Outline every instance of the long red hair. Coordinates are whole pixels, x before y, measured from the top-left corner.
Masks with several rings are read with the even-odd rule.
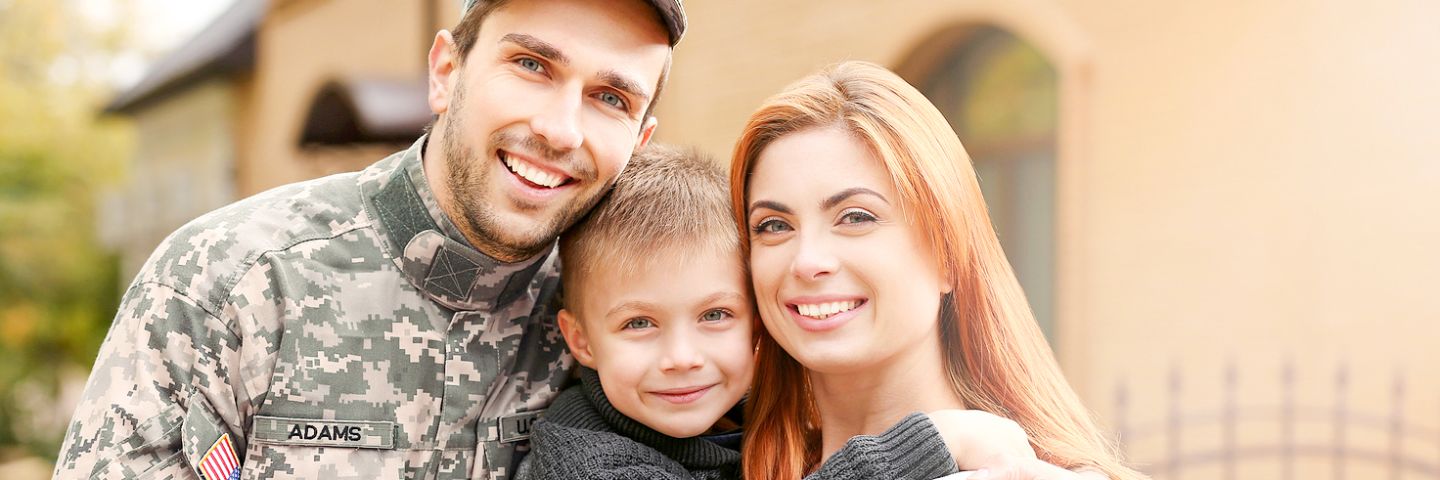
[[[996,237],[969,157],[943,115],[918,91],[888,69],[869,63],[852,61],[838,64],[797,82],[766,101],[748,120],[734,151],[731,172],[732,205],[744,251],[748,256],[747,180],[761,152],[779,137],[809,129],[838,126],[868,145],[887,170],[907,211],[918,212],[912,220],[928,241],[953,289],[943,300],[938,315],[948,383],[965,405],[1011,419],[1024,427],[1039,458],[1065,468],[1092,467],[1114,478],[1145,478],[1124,465],[1063,376]],[[820,464],[819,418],[806,370],[769,335],[756,318],[757,351],[755,383],[746,405],[746,437],[743,448],[743,477],[751,479],[797,479]]]

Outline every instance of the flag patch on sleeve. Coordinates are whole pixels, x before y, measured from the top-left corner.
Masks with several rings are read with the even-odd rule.
[[[203,474],[206,480],[238,480],[240,472],[240,464],[228,433],[222,435],[207,451],[199,463],[199,469]]]

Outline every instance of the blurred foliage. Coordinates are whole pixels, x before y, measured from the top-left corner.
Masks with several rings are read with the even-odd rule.
[[[88,372],[119,301],[117,258],[98,244],[95,224],[97,193],[117,178],[131,149],[130,131],[122,120],[99,117],[100,108],[111,93],[108,62],[118,52],[124,37],[119,28],[101,28],[76,13],[78,2],[47,0],[0,0],[0,462],[7,452],[54,458],[70,412],[56,412],[65,372]]]

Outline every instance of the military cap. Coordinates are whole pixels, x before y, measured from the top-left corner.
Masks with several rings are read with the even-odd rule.
[[[681,38],[687,26],[687,21],[681,0],[646,0],[652,5],[663,21],[668,31],[671,47],[675,46]],[[463,0],[462,13],[475,6],[492,0]]]

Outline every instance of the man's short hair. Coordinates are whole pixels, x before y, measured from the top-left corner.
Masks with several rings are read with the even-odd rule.
[[[612,190],[580,221],[561,236],[560,250],[566,308],[574,309],[586,278],[605,271],[627,272],[686,257],[729,255],[739,264],[739,239],[730,210],[727,172],[711,159],[694,149],[682,149],[653,142],[634,156],[618,177]]]
[[[486,0],[476,2],[464,11],[460,20],[451,31],[455,46],[457,61],[460,65],[464,64],[476,43],[481,25],[488,15],[514,0]],[[643,120],[651,117],[665,85],[667,81],[672,62],[672,53],[667,54],[664,65],[644,114],[641,118]],[[663,25],[668,25],[657,10],[655,21]],[[672,33],[672,52],[675,38]]]

